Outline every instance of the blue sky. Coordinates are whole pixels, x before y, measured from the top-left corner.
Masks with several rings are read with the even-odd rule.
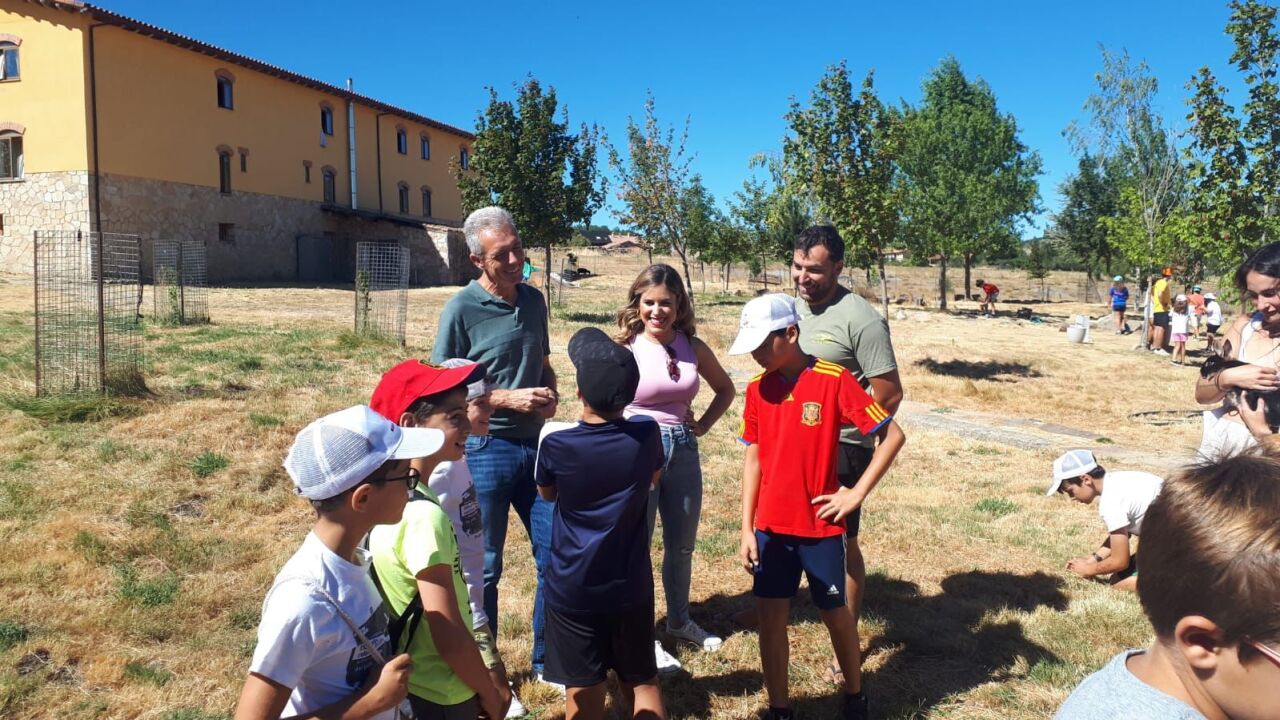
[[[628,116],[641,117],[646,90],[654,93],[659,119],[670,125],[690,119],[689,148],[696,155],[693,166],[722,205],[741,185],[753,154],[779,151],[790,98],[804,100],[829,65],[844,59],[857,80],[873,67],[883,100],[918,102],[921,80],[943,57],[954,54],[969,77],[980,76],[992,86],[1002,110],[1017,117],[1023,141],[1042,155],[1045,173],[1039,178],[1044,211],[1023,235],[1037,236],[1061,201],[1056,188],[1077,163],[1061,133],[1071,119],[1085,119],[1082,109],[1100,66],[1099,43],[1147,61],[1160,83],[1159,109],[1176,129],[1186,128],[1185,83],[1201,65],[1208,65],[1234,90],[1227,98],[1238,107],[1246,100],[1236,71],[1227,63],[1233,47],[1224,30],[1228,14],[1225,2],[1173,0],[1132,2],[811,2],[539,2],[450,3],[209,0],[102,0],[103,7],[338,85],[353,76],[358,92],[470,129],[491,85],[510,98],[513,85],[530,74],[555,87],[572,120],[600,123],[614,143],[623,141]],[[613,224],[607,210],[596,220]]]

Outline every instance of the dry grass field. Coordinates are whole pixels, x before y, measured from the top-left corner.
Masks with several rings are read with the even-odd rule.
[[[147,398],[108,402],[33,401],[32,288],[22,278],[6,278],[0,292],[0,717],[208,720],[230,717],[254,642],[261,599],[277,569],[305,535],[312,513],[293,493],[280,464],[295,432],[316,416],[366,399],[381,371],[403,357],[428,355],[439,310],[454,288],[412,289],[407,349],[351,336],[351,288],[212,289],[209,326],[145,326]],[[973,302],[959,302],[950,314],[910,309],[891,321],[908,402],[901,417],[909,443],[867,506],[862,532],[870,573],[864,625],[866,683],[878,718],[1046,718],[1079,680],[1121,649],[1150,641],[1136,599],[1063,572],[1067,558],[1088,552],[1102,536],[1095,509],[1041,496],[1053,455],[1072,445],[1095,447],[1105,465],[1164,470],[1189,456],[1200,434],[1192,394],[1193,371],[1131,350],[1134,340],[1097,331],[1091,345],[1070,345],[1056,326],[1071,314],[1102,311],[1101,304],[1030,304],[1047,322],[978,319]],[[729,616],[750,604],[750,577],[736,565],[740,448],[733,438],[741,400],[701,442],[706,486],[693,589],[695,619],[727,637],[722,651],[709,655],[672,643],[686,671],[661,680],[673,718],[753,719],[765,706],[755,634],[735,628]],[[553,312],[553,360],[563,388],[572,388],[574,372],[563,349],[573,331],[587,324],[607,325],[644,258],[583,255],[582,264],[602,274],[566,291]],[[535,582],[526,535],[514,527],[509,538],[499,639],[522,697],[539,719],[562,716],[554,694],[528,681],[528,621]],[[801,717],[829,717],[835,708],[834,690],[821,679],[830,647],[804,590],[793,612],[791,682]],[[737,295],[698,294],[699,333],[715,349],[729,346],[747,292],[743,277],[730,282]],[[897,281],[928,287],[931,269],[900,268]],[[750,358],[723,358],[735,378],[753,374]],[[1048,279],[1066,298],[1081,281],[1065,273]],[[574,418],[578,408],[566,401],[560,419]],[[1032,285],[1011,272],[1002,281]],[[708,270],[707,290],[719,285]]]

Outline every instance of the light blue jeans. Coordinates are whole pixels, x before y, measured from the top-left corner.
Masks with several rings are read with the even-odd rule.
[[[691,581],[692,561],[701,510],[703,487],[697,439],[688,425],[662,426],[661,434],[665,456],[664,469],[657,488],[650,493],[648,508],[648,528],[651,542],[658,513],[662,518],[664,551],[662,565],[662,579],[667,608],[667,623],[669,627],[682,627],[689,619],[689,597]]]

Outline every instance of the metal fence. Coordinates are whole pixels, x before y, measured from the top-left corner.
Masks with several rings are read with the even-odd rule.
[[[50,395],[87,392],[126,393],[141,389],[140,266],[140,240],[137,235],[89,232],[36,232],[34,236],[35,342],[37,394]]]
[[[358,242],[355,291],[355,330],[357,334],[393,340],[403,345],[405,341],[407,306],[407,292],[410,263],[409,249],[392,242]]]
[[[154,247],[153,274],[154,282],[153,307],[156,320],[163,323],[176,324],[209,323],[207,277],[207,252],[204,243],[198,240],[156,240]]]

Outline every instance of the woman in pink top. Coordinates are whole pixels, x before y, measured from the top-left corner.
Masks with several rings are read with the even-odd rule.
[[[649,529],[652,536],[657,513],[662,516],[664,547],[662,578],[667,607],[667,634],[691,642],[705,650],[718,650],[722,640],[704,630],[689,617],[689,596],[694,548],[702,501],[702,478],[697,438],[706,433],[732,404],[736,388],[710,348],[695,336],[695,316],[679,272],[667,265],[658,263],[641,272],[630,289],[627,304],[619,310],[617,321],[621,331],[614,339],[633,350],[641,375],[634,402],[627,407],[626,416],[649,415],[659,423],[666,457],[663,476],[649,499]],[[700,376],[707,381],[715,396],[700,417],[691,408],[700,387]],[[660,670],[673,671],[680,665],[658,645],[655,649]]]

